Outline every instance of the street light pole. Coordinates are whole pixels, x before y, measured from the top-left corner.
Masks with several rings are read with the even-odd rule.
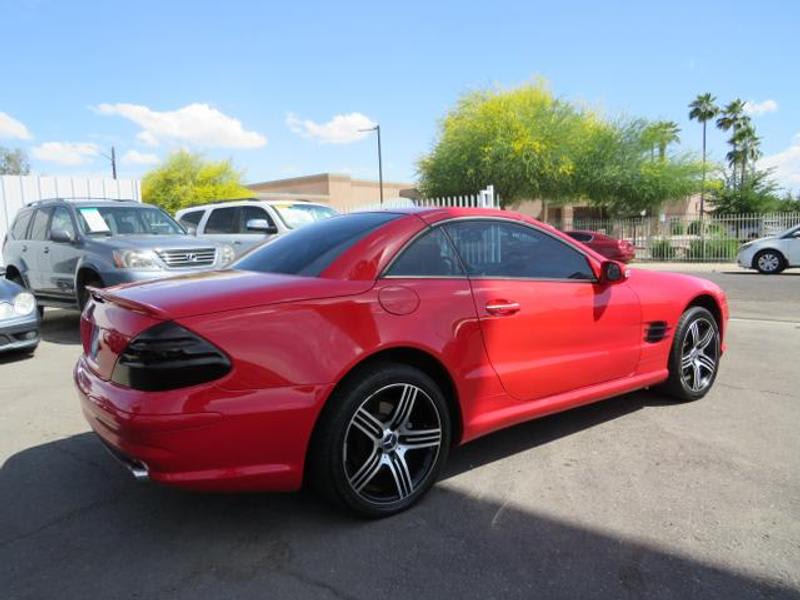
[[[113,145],[111,148],[111,156],[112,176],[115,181],[117,179],[116,160],[115,148]]]
[[[379,183],[380,203],[382,206],[384,201],[383,188],[382,161],[382,155],[381,134],[380,125],[376,124],[375,126],[367,129],[361,129],[357,131],[363,132],[376,131],[377,133],[378,154],[379,170]]]

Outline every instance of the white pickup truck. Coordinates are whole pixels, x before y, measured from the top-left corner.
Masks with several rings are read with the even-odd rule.
[[[279,235],[285,234],[306,224],[329,218],[339,214],[328,205],[302,201],[259,200],[254,198],[219,202],[179,210],[176,214],[176,218],[189,232],[198,236],[232,244],[238,256],[251,248]]]

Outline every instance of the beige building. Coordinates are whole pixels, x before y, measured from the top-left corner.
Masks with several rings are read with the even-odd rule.
[[[355,179],[347,175],[327,173],[313,175],[254,183],[246,186],[257,194],[260,198],[282,200],[303,200],[324,203],[338,209],[377,204],[380,200],[379,181]],[[408,198],[415,198],[417,193],[413,183],[400,183],[383,181],[384,200],[401,197]]]

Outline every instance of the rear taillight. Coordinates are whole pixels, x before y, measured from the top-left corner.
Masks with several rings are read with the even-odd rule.
[[[181,388],[208,382],[222,377],[230,371],[231,367],[230,361],[221,350],[197,335],[173,322],[166,322],[152,327],[135,337],[120,355],[113,370],[111,380],[117,384],[144,391],[160,391]]]

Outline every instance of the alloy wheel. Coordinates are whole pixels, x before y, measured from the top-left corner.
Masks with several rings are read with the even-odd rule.
[[[718,334],[716,328],[712,322],[702,317],[694,320],[688,328],[683,341],[681,355],[681,379],[688,389],[696,393],[704,390],[712,384],[717,369],[719,346],[717,339]]]
[[[421,387],[407,383],[398,383],[382,387],[362,402],[351,418],[345,433],[343,454],[346,479],[353,492],[369,503],[383,505],[401,501],[412,495],[429,477],[436,464],[443,438],[442,421],[435,403]]]

